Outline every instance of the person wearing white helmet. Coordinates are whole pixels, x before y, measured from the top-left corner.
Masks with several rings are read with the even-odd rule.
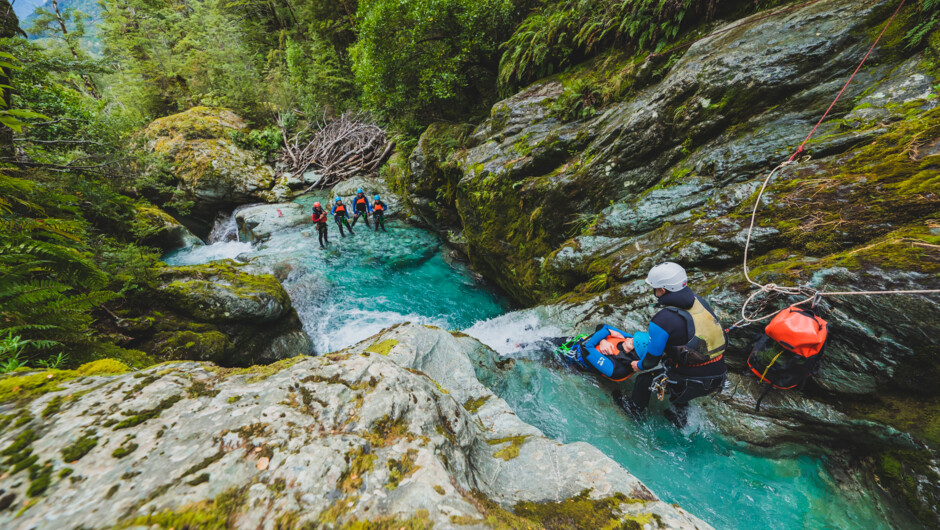
[[[632,397],[623,401],[624,408],[636,417],[648,406],[654,381],[666,385],[672,407],[666,414],[681,428],[686,422],[688,404],[691,400],[720,390],[725,382],[727,370],[723,357],[727,342],[723,328],[708,303],[693,292],[688,286],[688,278],[685,269],[676,263],[664,262],[649,270],[646,282],[652,288],[661,308],[648,324],[648,332],[634,333],[634,346],[639,359],[631,364],[634,372],[643,372],[636,377]]]

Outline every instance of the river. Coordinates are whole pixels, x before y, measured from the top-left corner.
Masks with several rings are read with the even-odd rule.
[[[799,455],[775,458],[759,455],[722,438],[693,408],[690,425],[680,432],[657,413],[641,424],[626,416],[594,380],[557,364],[548,348],[539,346],[539,339],[559,334],[558,330],[538,321],[530,312],[512,312],[510,302],[478,282],[465,264],[445,259],[446,251],[436,235],[391,219],[388,233],[377,233],[357,223],[355,236],[341,238],[331,222],[329,249],[319,250],[315,231],[310,224],[275,232],[268,241],[257,245],[236,241],[220,242],[170,254],[164,258],[169,264],[193,264],[229,258],[249,262],[255,270],[279,273],[317,352],[330,352],[352,345],[394,324],[409,321],[460,330],[483,341],[500,354],[518,359],[508,375],[479,374],[482,382],[507,401],[523,420],[536,426],[548,436],[564,442],[587,441],[627,468],[665,501],[676,503],[717,528],[894,528],[900,524],[877,496],[859,487],[854,480],[836,479],[825,456]],[[313,196],[297,200],[308,208]],[[520,350],[519,342],[532,345]]]

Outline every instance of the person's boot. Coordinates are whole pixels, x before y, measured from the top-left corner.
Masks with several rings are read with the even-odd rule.
[[[620,391],[614,391],[612,395],[616,403],[636,421],[642,421],[644,409],[637,405],[631,398],[624,396]]]
[[[688,414],[689,404],[678,406],[673,406],[663,412],[664,416],[680,430],[686,427],[688,423]]]

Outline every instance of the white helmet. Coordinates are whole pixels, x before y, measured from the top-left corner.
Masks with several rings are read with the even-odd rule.
[[[686,272],[682,266],[672,262],[664,262],[652,268],[648,274],[645,282],[654,288],[664,288],[671,292],[679,291],[686,287],[688,279]]]

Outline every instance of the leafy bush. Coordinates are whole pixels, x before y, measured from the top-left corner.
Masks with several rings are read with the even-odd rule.
[[[239,130],[230,130],[229,135],[231,140],[240,147],[258,152],[269,162],[274,162],[283,147],[283,137],[281,131],[276,127],[270,126],[263,129],[253,129],[246,133]]]
[[[362,0],[359,7],[359,41],[350,49],[356,81],[361,86],[364,104],[374,112],[402,122],[454,116],[492,95],[495,79],[493,74],[498,61],[498,45],[511,31],[518,14],[517,0]]]

